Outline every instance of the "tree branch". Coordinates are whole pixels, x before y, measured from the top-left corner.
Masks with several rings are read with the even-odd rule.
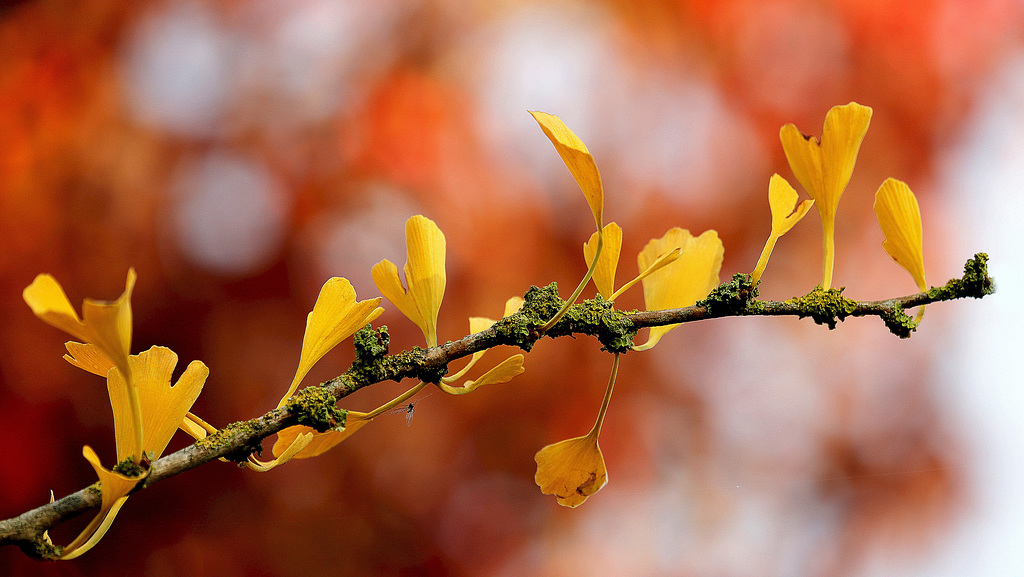
[[[756,300],[757,290],[747,275],[735,274],[730,281],[717,287],[707,298],[690,307],[660,311],[620,312],[599,296],[572,306],[561,320],[544,333],[539,330],[564,304],[554,283],[544,288],[531,287],[519,312],[501,320],[487,330],[428,349],[417,348],[389,356],[387,327],[361,329],[353,339],[357,358],[343,375],[299,392],[285,405],[254,419],[230,424],[213,435],[151,463],[146,477],[137,484],[135,491],[145,489],[160,481],[222,457],[243,463],[251,453],[259,452],[262,440],[291,425],[304,424],[321,432],[344,425],[346,411],[335,408],[334,403],[361,388],[387,380],[411,378],[434,383],[446,374],[449,362],[500,345],[517,346],[528,352],[540,338],[584,334],[594,335],[608,352],[627,353],[639,329],[730,316],[788,316],[809,317],[833,329],[848,316],[878,316],[895,335],[906,338],[917,328],[904,309],[966,297],[981,298],[995,291],[994,283],[987,273],[987,255],[979,253],[965,264],[963,277],[925,292],[878,301],[855,301],[842,296],[843,289],[822,290],[820,286],[806,295],[781,302]],[[66,520],[99,506],[101,499],[97,483],[60,499],[0,522],[0,545],[15,545],[34,558],[51,558],[59,552],[43,538],[45,531]]]

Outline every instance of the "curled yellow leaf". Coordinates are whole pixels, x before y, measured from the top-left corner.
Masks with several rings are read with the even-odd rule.
[[[770,209],[772,217],[772,228],[757,264],[751,275],[752,283],[756,285],[764,271],[778,239],[787,232],[804,217],[814,203],[814,200],[805,200],[797,205],[798,196],[795,190],[784,178],[774,173],[770,180],[768,196]]]
[[[568,507],[577,507],[607,483],[607,470],[598,442],[597,435],[592,433],[582,437],[573,438],[545,446],[536,454],[537,470],[535,476],[535,481],[543,493],[554,495],[560,505]]]
[[[603,188],[600,174],[593,157],[581,139],[556,116],[544,112],[530,111],[530,113],[538,123],[555,148],[582,191],[591,209],[598,230],[603,229]]]
[[[135,269],[129,269],[124,292],[115,301],[103,301],[86,298],[83,303],[83,314],[81,320],[60,284],[50,274],[40,274],[23,292],[23,298],[38,318],[84,342],[95,345],[125,376],[127,380],[131,379],[128,363],[132,336],[132,314],[130,301],[136,278]]]
[[[906,183],[893,178],[887,178],[877,191],[873,207],[885,238],[882,246],[892,259],[910,274],[921,291],[927,290],[923,258],[923,236],[920,209],[915,196]]]

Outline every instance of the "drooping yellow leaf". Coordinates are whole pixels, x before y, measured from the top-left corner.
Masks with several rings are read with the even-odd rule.
[[[485,349],[472,354],[467,364],[461,369],[455,373],[442,377],[441,382],[445,384],[449,384],[457,381],[463,377],[479,360],[489,349]],[[485,317],[469,317],[470,330],[470,334],[474,334],[490,328],[496,321]]]
[[[580,138],[561,121],[557,116],[542,112],[530,111],[533,116],[553,145],[581,189],[592,211],[596,225],[599,230],[603,228],[603,188],[599,171],[591,154]]]
[[[597,435],[588,435],[567,440],[545,446],[536,455],[537,468],[535,481],[543,493],[554,495],[560,505],[568,507],[577,507],[607,483],[607,469],[598,443]]]
[[[279,434],[279,438],[274,446],[276,450],[280,442],[280,455],[275,451],[275,458],[267,462],[261,461],[251,454],[246,464],[250,469],[259,472],[267,472],[291,460],[301,451],[310,445],[317,435],[313,429],[302,426],[301,428],[309,430],[301,432],[290,429],[300,429],[300,425],[286,429]],[[280,434],[289,431],[286,435],[288,440],[282,444]]]
[[[497,365],[493,367],[475,380],[466,381],[461,387],[452,387],[443,382],[438,385],[444,392],[455,395],[467,394],[483,386],[508,382],[525,371],[524,366],[524,355],[516,354],[505,359]]]
[[[278,433],[278,438],[273,446],[272,453],[279,459],[285,456],[296,440],[305,434],[313,433],[311,440],[300,450],[293,453],[293,458],[299,459],[316,457],[336,446],[348,438],[372,420],[364,418],[354,411],[349,411],[347,416],[344,431],[329,431],[322,433],[316,433],[313,429],[300,425],[287,428]]]
[[[463,394],[469,392],[483,384],[493,384],[500,381],[490,379],[497,379],[504,378],[504,371],[515,371],[511,368],[512,356],[490,370],[474,382],[479,383],[470,389],[465,388],[475,381],[469,381],[462,387],[451,387],[447,385],[459,381],[490,348],[472,354],[469,363],[456,373],[443,377],[438,385],[441,390],[450,394]],[[490,328],[497,321],[484,317],[470,317],[470,333],[474,334]],[[503,318],[515,314],[525,302],[521,297],[515,296],[508,299],[505,304]],[[516,355],[520,357],[518,370],[519,372],[500,382],[506,382],[515,376],[522,373],[522,355]],[[485,377],[490,380],[480,383]]]

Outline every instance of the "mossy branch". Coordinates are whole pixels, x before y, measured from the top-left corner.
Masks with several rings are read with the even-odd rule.
[[[981,298],[994,292],[995,286],[987,271],[987,255],[980,253],[966,263],[962,277],[920,293],[878,301],[855,301],[842,295],[843,289],[824,290],[819,286],[806,295],[781,302],[756,300],[757,286],[751,284],[749,276],[738,274],[693,306],[672,310],[622,312],[599,296],[569,307],[564,316],[544,333],[539,330],[564,304],[554,283],[544,288],[533,287],[525,294],[525,303],[518,313],[502,319],[488,329],[436,347],[388,354],[390,339],[386,327],[361,329],[354,338],[356,360],[345,373],[320,385],[303,389],[283,406],[251,420],[233,423],[204,439],[151,463],[148,476],[140,482],[134,491],[145,489],[160,481],[222,457],[243,463],[252,452],[258,452],[263,440],[290,425],[305,424],[321,431],[344,426],[346,411],[337,408],[334,403],[361,388],[387,380],[417,379],[426,382],[436,382],[447,373],[448,364],[458,359],[500,345],[512,345],[529,352],[539,339],[584,334],[596,337],[605,351],[627,353],[637,332],[643,328],[733,316],[805,316],[832,329],[847,317],[878,316],[894,334],[906,339],[918,326],[904,311],[909,308],[961,298]],[[60,553],[44,539],[44,532],[61,522],[100,506],[101,496],[95,484],[0,523],[0,545],[16,545],[31,557],[51,558]]]

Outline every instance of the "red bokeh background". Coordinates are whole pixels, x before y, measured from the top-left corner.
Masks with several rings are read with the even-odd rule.
[[[752,269],[769,229],[766,186],[773,171],[794,181],[777,139],[786,121],[817,135],[828,107],[853,100],[874,107],[874,118],[839,214],[835,284],[857,299],[909,294],[914,284],[884,253],[871,208],[874,190],[889,175],[907,181],[917,194],[925,216],[926,266],[933,284],[955,275],[969,254],[954,253],[953,220],[936,189],[938,158],[978,104],[978,93],[1006,53],[1021,46],[1021,6],[1008,0],[841,1],[459,2],[448,0],[199,0],[58,2],[8,2],[0,11],[0,416],[7,439],[0,450],[1,518],[13,516],[95,481],[80,448],[89,443],[109,466],[114,436],[103,383],[60,360],[64,335],[33,318],[20,293],[41,271],[54,274],[73,299],[117,297],[129,266],[138,270],[133,353],[158,343],[210,366],[211,375],[193,411],[218,426],[272,409],[295,371],[306,313],[329,276],[349,277],[362,299],[377,296],[368,268],[382,258],[404,263],[404,219],[416,213],[435,219],[448,239],[448,289],[438,324],[440,340],[464,336],[469,316],[498,316],[505,298],[556,280],[566,293],[585,272],[580,248],[593,225],[585,201],[526,109],[556,113],[586,141],[605,177],[607,217],[626,231],[618,282],[634,274],[633,255],[672,226],[717,230],[727,247],[722,277]],[[590,339],[546,341],[528,355],[524,376],[458,399],[435,393],[420,404],[410,428],[400,416],[379,419],[327,455],[259,474],[214,462],[133,496],[102,543],[76,562],[39,564],[12,548],[0,549],[0,575],[564,575],[862,575],[868,567],[903,567],[932,550],[973,498],[961,474],[966,444],[935,390],[935,347],[950,340],[953,304],[930,307],[919,335],[899,342],[877,320],[851,319],[834,331],[791,319],[735,319],[678,328],[650,353],[626,355],[602,438],[611,483],[578,510],[563,510],[533,485],[534,453],[547,443],[586,433],[597,411],[611,359]],[[762,284],[762,297],[782,299],[809,291],[820,278],[820,234],[815,214],[780,241]],[[394,351],[423,344],[418,329],[384,302]],[[366,410],[404,391],[406,384],[381,384],[345,400],[344,407]],[[345,342],[313,370],[307,385],[344,372],[353,354]],[[618,308],[643,307],[639,289],[622,297]],[[77,530],[62,525],[53,539],[66,544]]]

